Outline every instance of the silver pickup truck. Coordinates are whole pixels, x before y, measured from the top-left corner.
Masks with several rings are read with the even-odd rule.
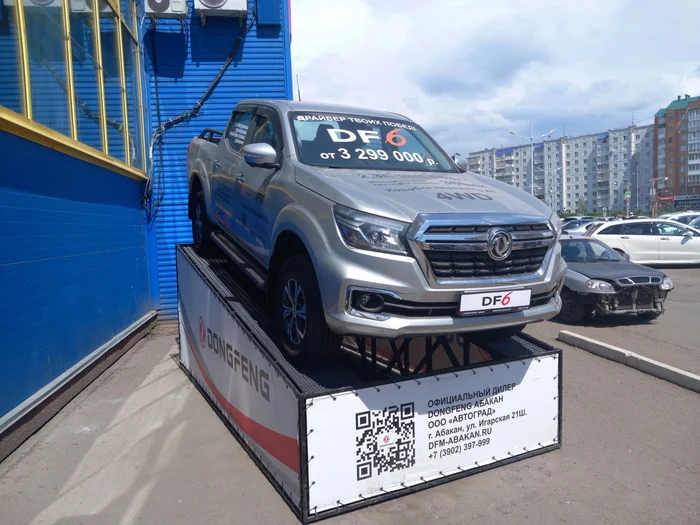
[[[555,317],[561,308],[560,293],[566,268],[560,253],[561,221],[544,203],[517,188],[467,171],[464,157],[450,157],[418,124],[401,115],[351,107],[272,100],[245,100],[236,106],[224,131],[207,130],[192,140],[188,154],[189,214],[195,248],[205,254],[217,245],[265,292],[287,356],[315,364],[333,358],[344,334],[390,338],[470,332],[472,341],[482,337],[504,338],[519,333],[526,324]]]

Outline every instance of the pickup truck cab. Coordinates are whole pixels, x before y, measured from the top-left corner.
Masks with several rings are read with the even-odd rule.
[[[557,242],[562,226],[558,216],[538,199],[510,185],[466,171],[466,160],[458,156],[452,158],[416,123],[398,114],[351,107],[276,100],[247,100],[237,104],[224,131],[206,130],[191,142],[188,154],[189,214],[195,248],[205,254],[216,244],[265,292],[287,356],[317,363],[334,357],[343,335],[391,338],[471,332],[472,337],[508,337],[521,331],[526,324],[553,318],[562,307],[559,296],[566,268]]]

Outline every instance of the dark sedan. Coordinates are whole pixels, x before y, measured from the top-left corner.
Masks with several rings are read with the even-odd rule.
[[[568,266],[564,287],[561,294],[562,308],[558,318],[567,323],[577,323],[588,317],[616,314],[633,313],[648,319],[658,318],[664,311],[664,302],[669,291],[673,289],[673,281],[661,271],[631,262],[599,240],[565,234],[560,241],[562,249],[562,255]]]

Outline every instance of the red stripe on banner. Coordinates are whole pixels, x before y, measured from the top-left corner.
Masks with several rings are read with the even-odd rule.
[[[207,373],[205,368],[197,357],[197,352],[189,337],[188,330],[184,329],[185,334],[192,350],[192,354],[209,388],[218,402],[229,416],[241,429],[247,435],[261,447],[271,455],[296,473],[300,473],[300,460],[298,443],[296,439],[274,431],[260,424],[241,412],[228,401],[219,391]]]

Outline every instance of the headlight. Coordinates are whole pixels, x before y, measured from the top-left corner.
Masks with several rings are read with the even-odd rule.
[[[662,290],[672,290],[674,287],[672,280],[669,277],[665,276],[660,286],[661,291]]]
[[[410,224],[365,213],[339,205],[334,205],[334,212],[335,219],[343,239],[348,245],[355,248],[397,254],[408,255],[405,239],[405,234]]]
[[[604,281],[596,280],[587,280],[585,284],[586,284],[587,288],[592,291],[598,293],[614,293],[615,291],[613,286],[609,283]]]
[[[552,228],[555,234],[557,240],[561,235],[563,230],[563,223],[559,217],[556,212],[550,216],[549,221]]]

